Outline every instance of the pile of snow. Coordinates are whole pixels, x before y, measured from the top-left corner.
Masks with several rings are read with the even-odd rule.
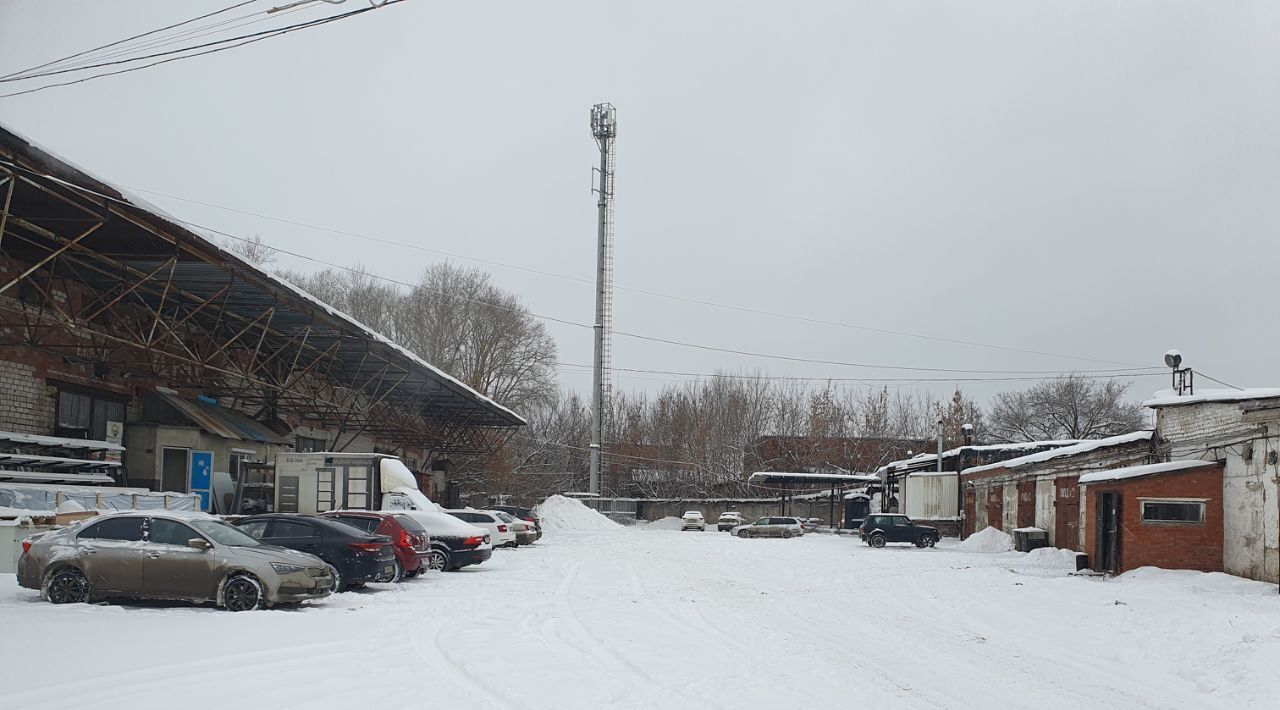
[[[1113,582],[1169,585],[1171,590],[1184,593],[1188,590],[1227,594],[1276,596],[1276,584],[1255,581],[1218,572],[1203,572],[1192,570],[1176,570],[1151,567],[1141,567],[1115,577]]]
[[[64,513],[85,512],[90,509],[73,500],[69,499],[65,499],[57,505],[57,513]]]
[[[999,553],[1013,551],[1014,543],[1010,535],[992,527],[988,526],[956,545],[953,549],[964,552],[989,553]]]
[[[1023,566],[1040,567],[1064,567],[1074,569],[1077,553],[1066,549],[1046,547],[1032,550],[1018,563]]]
[[[556,531],[608,530],[619,528],[619,524],[590,508],[578,500],[559,495],[552,495],[533,509],[545,530]]]
[[[683,524],[682,519],[677,517],[669,516],[653,521],[645,521],[638,524],[644,529],[657,530],[670,530],[681,531]]]

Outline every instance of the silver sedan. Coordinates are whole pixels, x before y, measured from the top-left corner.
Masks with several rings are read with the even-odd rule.
[[[212,602],[231,611],[242,611],[279,603],[297,602],[328,596],[335,582],[325,563],[311,555],[264,544],[223,521],[205,514],[173,511],[132,511],[102,515],[24,542],[17,575],[19,586],[40,590],[42,597],[56,604],[82,602],[107,598],[184,600],[199,603]]]

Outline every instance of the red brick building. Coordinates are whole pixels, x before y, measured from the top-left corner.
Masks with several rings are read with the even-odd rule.
[[[1206,571],[1223,571],[1223,466],[1218,462],[1195,461],[1175,461],[1090,473],[1080,477],[1080,496],[1082,504],[1081,549],[1089,553],[1094,570],[1119,573],[1145,566]]]

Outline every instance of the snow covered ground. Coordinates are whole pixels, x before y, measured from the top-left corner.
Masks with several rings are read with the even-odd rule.
[[[1067,576],[1069,556],[1053,553],[965,553],[946,543],[931,551],[896,545],[873,551],[849,536],[810,535],[797,539],[737,539],[723,533],[604,527],[550,534],[532,548],[498,552],[481,567],[340,595],[298,608],[235,614],[180,605],[49,605],[0,574],[0,707],[155,708],[671,708],[870,707],[879,708],[1274,708],[1280,693],[1280,599],[1274,587],[1219,575],[1142,570],[1112,581]]]

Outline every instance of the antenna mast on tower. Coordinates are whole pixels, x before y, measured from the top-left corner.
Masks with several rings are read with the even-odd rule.
[[[598,236],[596,314],[594,324],[594,374],[593,381],[592,436],[590,447],[590,476],[589,491],[595,495],[601,495],[601,469],[604,421],[604,413],[608,406],[610,391],[609,379],[613,277],[614,210],[613,206],[615,158],[614,147],[617,132],[616,110],[609,102],[594,105],[591,111],[591,129],[600,153],[597,186],[593,189],[598,195]]]

